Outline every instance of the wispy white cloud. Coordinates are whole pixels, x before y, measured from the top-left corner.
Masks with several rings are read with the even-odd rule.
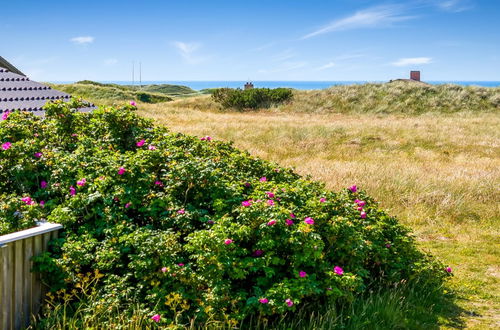
[[[192,64],[197,64],[202,62],[206,60],[206,57],[200,55],[195,53],[202,47],[201,43],[192,42],[194,43],[189,43],[177,41],[175,41],[174,43],[173,41],[173,46],[177,49],[178,53],[182,56],[187,63]]]
[[[80,37],[75,37],[70,39],[70,41],[76,44],[89,44],[94,42],[95,38],[91,36],[78,36]]]
[[[440,9],[451,12],[461,12],[472,9],[473,7],[472,3],[468,0],[441,0],[437,2],[437,5]]]
[[[417,65],[428,64],[432,62],[432,58],[428,57],[416,57],[414,58],[402,58],[397,61],[392,63],[393,66],[402,66]]]
[[[396,22],[409,20],[416,17],[414,16],[405,15],[407,8],[401,5],[385,5],[383,6],[379,6],[366,9],[355,12],[353,15],[336,20],[302,37],[303,40],[327,33],[336,31],[345,30],[364,28],[384,27],[389,26]]]
[[[109,58],[104,60],[104,64],[109,66],[114,65],[118,63],[118,60],[115,58]]]
[[[315,69],[319,71],[320,71],[328,69],[333,67],[337,65],[333,62],[329,62],[325,64]]]

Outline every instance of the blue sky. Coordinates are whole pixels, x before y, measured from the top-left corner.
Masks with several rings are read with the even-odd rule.
[[[500,80],[500,0],[422,0],[400,1],[347,0],[327,1],[248,1],[93,1],[4,1],[0,8],[0,54],[34,79],[43,81],[96,80],[131,80],[131,61],[142,62],[142,80],[356,80],[381,81],[407,76],[410,69],[422,70],[422,80]]]

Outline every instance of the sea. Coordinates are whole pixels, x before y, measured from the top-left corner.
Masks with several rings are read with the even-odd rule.
[[[385,81],[252,81],[252,82],[256,88],[279,88],[277,87],[291,88],[301,90],[312,90],[323,89],[339,85],[346,85],[372,83],[382,83]],[[167,84],[188,86],[192,89],[197,91],[205,89],[226,87],[231,88],[242,88],[247,81],[142,81],[142,85],[157,84]],[[500,87],[500,81],[426,81],[426,82],[434,85],[445,84],[454,84],[466,86],[496,87]],[[130,85],[134,83],[131,81],[98,81],[102,83],[111,83],[123,85]],[[55,83],[72,83],[75,81],[60,81]],[[134,84],[139,86],[139,82],[135,81]]]

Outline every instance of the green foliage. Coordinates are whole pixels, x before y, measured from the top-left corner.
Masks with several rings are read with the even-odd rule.
[[[63,238],[51,242],[51,253],[35,258],[35,267],[52,290],[70,292],[81,290],[86,274],[101,274],[92,287],[102,304],[134,315],[131,302],[139,304],[144,313],[162,315],[161,324],[232,320],[237,323],[252,315],[272,318],[296,311],[302,307],[327,305],[344,306],[355,301],[358,295],[375,288],[382,289],[408,280],[437,291],[448,274],[443,265],[418,250],[408,230],[383,211],[362,191],[327,192],[321,184],[301,177],[290,170],[256,158],[234,148],[229,143],[171,133],[165,127],[154,127],[151,121],[138,117],[133,106],[118,108],[103,107],[89,114],[73,112],[77,105],[56,102],[47,106],[46,118],[39,118],[26,113],[16,112],[0,123],[0,143],[11,142],[9,150],[0,150],[0,194],[10,196],[5,218],[0,218],[1,227],[8,231],[26,227],[9,215],[15,208],[31,216],[63,224]],[[82,295],[66,303],[78,309]],[[33,202],[23,205],[18,201],[29,196]],[[46,181],[48,186],[41,188],[41,181]]]
[[[254,88],[246,90],[226,88],[212,90],[212,99],[220,104],[225,108],[235,108],[239,110],[249,109],[264,108],[279,104],[291,100],[293,94],[291,89],[285,88],[278,88],[274,89],[264,88]]]
[[[154,103],[167,102],[173,99],[167,95],[159,93],[146,91],[141,91],[136,88],[128,88],[130,87],[114,84],[105,84],[89,81],[83,81],[73,84],[47,84],[52,87],[70,94],[74,96],[78,96],[95,103],[102,103],[102,101],[118,101],[127,102],[133,100],[149,103]]]

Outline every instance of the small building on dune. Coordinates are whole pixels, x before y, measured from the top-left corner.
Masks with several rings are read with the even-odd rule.
[[[30,80],[26,75],[2,57],[0,55],[0,114],[9,111],[19,110],[32,112],[36,115],[44,115],[45,111],[42,109],[45,104],[50,101],[60,100],[67,101],[71,100],[71,95],[54,89],[41,83]],[[79,108],[78,111],[83,112],[89,112],[96,108],[93,104],[89,104],[89,106],[84,108]]]
[[[410,71],[410,78],[408,79],[396,79],[388,81],[390,82],[390,83],[398,81],[413,82],[421,83],[424,84],[428,85],[428,83],[421,81],[421,76],[420,71]]]

